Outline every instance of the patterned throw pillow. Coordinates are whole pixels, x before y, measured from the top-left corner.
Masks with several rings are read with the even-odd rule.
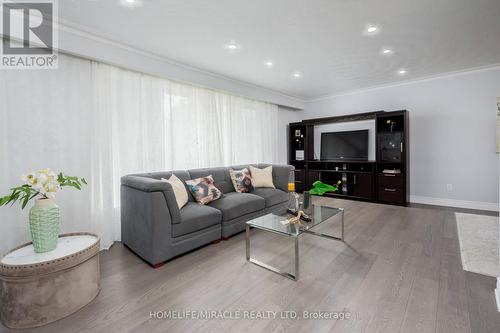
[[[210,202],[218,199],[222,197],[222,193],[214,184],[214,180],[211,174],[208,176],[199,178],[191,180],[187,180],[185,181],[187,185],[197,202],[201,204],[206,204]]]
[[[240,170],[236,170],[230,169],[229,171],[230,175],[235,191],[241,193],[248,193],[252,191],[253,189],[252,183],[252,179],[249,171],[248,168],[245,168]]]

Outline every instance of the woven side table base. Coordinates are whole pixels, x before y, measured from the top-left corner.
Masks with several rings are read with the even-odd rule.
[[[79,235],[90,235],[95,237],[95,243],[74,253],[48,261],[37,263],[20,265],[4,264],[3,259],[0,265],[0,320],[6,326],[12,328],[30,328],[44,325],[65,317],[77,311],[94,299],[99,292],[100,281],[99,262],[99,239],[94,235],[81,233],[77,234],[60,235],[60,241],[65,237]]]

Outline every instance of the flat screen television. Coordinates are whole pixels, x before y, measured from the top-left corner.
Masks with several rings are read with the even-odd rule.
[[[321,133],[321,160],[368,160],[368,141],[369,130],[356,130],[354,131],[330,132]]]

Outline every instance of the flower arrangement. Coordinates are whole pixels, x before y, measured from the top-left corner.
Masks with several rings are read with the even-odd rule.
[[[23,185],[17,187],[11,188],[11,194],[0,198],[0,206],[6,205],[10,203],[12,205],[19,200],[22,209],[24,209],[29,201],[34,198],[43,199],[53,199],[56,193],[64,187],[72,187],[81,190],[83,184],[87,184],[86,179],[65,175],[61,172],[58,174],[49,169],[43,169],[36,172],[30,172],[22,176],[21,178],[24,183]]]

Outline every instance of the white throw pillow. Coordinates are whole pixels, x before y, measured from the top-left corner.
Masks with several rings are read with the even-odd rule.
[[[252,184],[254,188],[275,188],[274,184],[273,183],[272,170],[272,166],[267,167],[263,169],[255,168],[257,167],[250,166],[250,171],[252,178]]]
[[[162,178],[162,180],[168,182],[172,186],[176,200],[179,209],[186,205],[188,201],[188,194],[184,184],[178,177],[173,174],[172,175],[168,180],[164,178]]]

